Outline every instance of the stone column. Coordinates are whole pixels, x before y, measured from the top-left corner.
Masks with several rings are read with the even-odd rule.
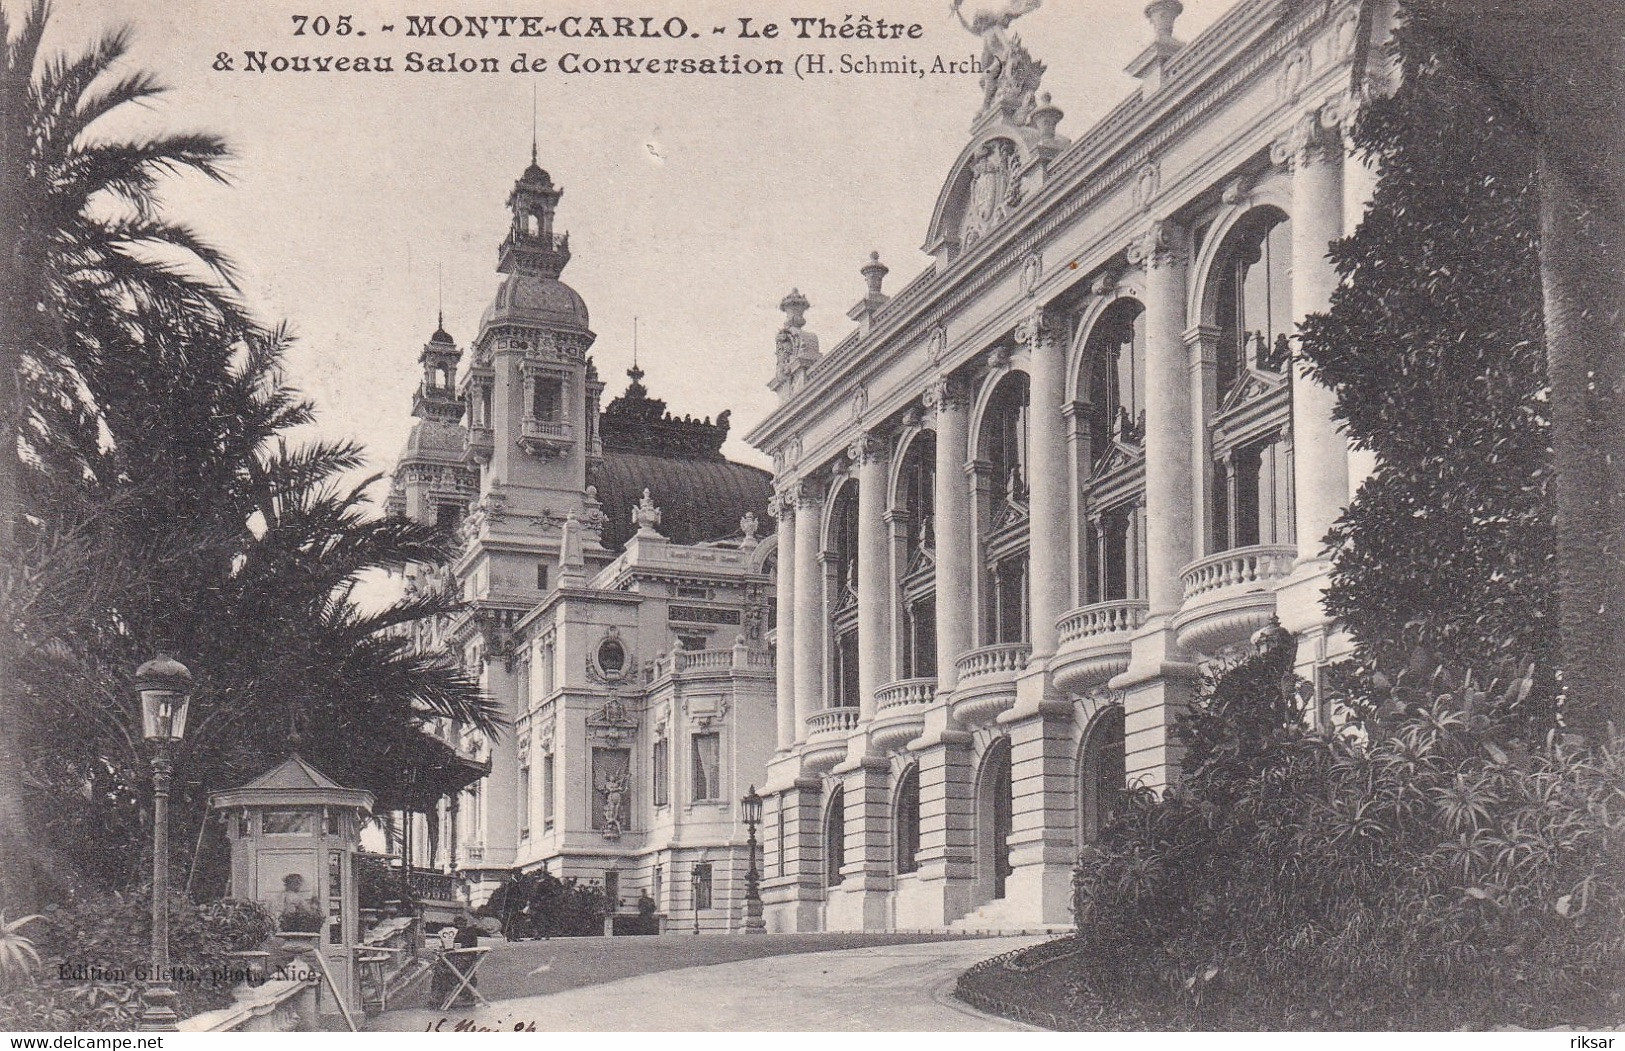
[[[974,522],[966,464],[971,458],[969,448],[969,399],[962,383],[953,377],[941,377],[926,390],[926,403],[936,411],[935,549],[937,678],[939,691],[951,690],[957,683],[956,659],[971,648],[973,605],[971,601]]]
[[[1343,219],[1342,140],[1340,134],[1323,127],[1318,114],[1303,118],[1287,137],[1272,146],[1272,157],[1292,167],[1292,298],[1295,319],[1326,309],[1339,279],[1328,257],[1329,244],[1341,236]],[[1335,395],[1330,389],[1312,381],[1303,362],[1296,362],[1292,390],[1295,526],[1300,563],[1323,560],[1323,539],[1348,500],[1347,443],[1333,417]]]
[[[777,731],[777,749],[782,752],[792,747],[798,736],[798,725],[795,707],[796,685],[794,674],[796,579],[796,564],[798,552],[796,546],[797,522],[794,499],[786,494],[776,494],[773,503],[777,516],[778,567],[775,597],[777,638],[775,672]]]
[[[1063,410],[1066,326],[1057,308],[1040,306],[1017,329],[1017,340],[1030,346],[1029,383],[1029,611],[1033,661],[1035,665],[1056,652],[1058,619],[1067,611],[1072,588],[1068,536],[1068,467]]]
[[[1192,493],[1191,384],[1184,330],[1186,287],[1185,232],[1169,221],[1160,221],[1129,248],[1129,259],[1145,267],[1147,355],[1145,460],[1149,614],[1154,617],[1176,612],[1183,599],[1180,570],[1195,557]]]
[[[820,530],[825,489],[821,481],[804,478],[795,489],[796,513],[794,582],[795,596],[793,620],[794,642],[792,658],[795,679],[794,706],[794,737],[798,742],[806,737],[806,719],[823,707],[823,658],[825,623],[823,596],[823,568],[820,557]]]
[[[1185,334],[1186,278],[1186,231],[1169,221],[1159,221],[1128,247],[1129,260],[1145,269],[1147,353],[1144,532],[1148,621],[1133,639],[1129,669],[1108,684],[1124,693],[1127,781],[1160,790],[1177,776],[1178,751],[1173,732],[1175,716],[1187,702],[1198,671],[1178,645],[1169,621],[1184,601],[1180,570],[1196,556],[1193,451],[1198,448],[1194,434],[1193,376]]]
[[[857,582],[860,720],[867,722],[874,717],[877,691],[890,680],[890,561],[888,557],[888,526],[885,519],[887,502],[887,461],[884,442],[872,434],[865,434],[851,444],[848,451],[858,473],[858,578]]]

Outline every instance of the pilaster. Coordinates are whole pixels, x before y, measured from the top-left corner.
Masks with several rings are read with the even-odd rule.
[[[796,537],[798,529],[795,501],[777,493],[771,503],[777,517],[778,568],[775,594],[777,639],[775,658],[776,720],[776,746],[781,753],[792,747],[797,739],[795,660],[795,642],[796,568],[797,556]]]
[[[844,806],[845,858],[840,885],[829,889],[825,914],[825,930],[879,930],[890,926],[889,892],[892,888],[890,834],[889,762],[880,757],[866,757],[840,765],[832,772],[842,780]]]
[[[1183,599],[1180,571],[1195,555],[1192,494],[1191,385],[1184,335],[1186,270],[1186,238],[1184,230],[1168,220],[1154,223],[1142,237],[1129,246],[1129,260],[1145,268],[1147,352],[1146,494],[1149,613],[1154,617],[1175,612]]]
[[[1073,736],[1073,706],[1069,703],[1049,703],[1032,716],[1009,722],[1012,769],[1012,829],[1009,839],[1012,873],[1007,878],[1006,902],[1019,911],[1021,921],[1048,924],[1066,923],[1070,920],[1072,867],[1076,859],[1076,746]]]
[[[1329,557],[1324,546],[1325,536],[1349,501],[1348,442],[1334,418],[1335,392],[1313,380],[1302,357],[1294,359],[1292,396],[1295,527],[1299,555],[1297,567],[1278,592],[1278,614],[1284,627],[1295,633],[1326,624],[1322,600],[1329,572]],[[1272,157],[1292,168],[1292,223],[1293,313],[1297,320],[1326,309],[1339,278],[1328,257],[1330,243],[1341,236],[1343,220],[1343,139],[1334,125],[1337,108],[1328,105],[1322,112],[1305,115],[1272,148]]]
[[[971,893],[974,874],[974,796],[971,736],[961,731],[945,730],[922,738],[910,747],[918,755],[921,831],[917,873],[899,888],[896,905],[896,926],[905,928],[942,926],[964,916],[972,907]]]
[[[822,928],[824,885],[821,827],[822,784],[816,779],[795,779],[777,794],[777,818],[783,827],[763,832],[767,837],[765,856],[767,864],[761,886],[767,930],[771,932],[811,932]]]

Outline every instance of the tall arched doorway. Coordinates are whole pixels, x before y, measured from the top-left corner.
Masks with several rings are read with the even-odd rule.
[[[977,879],[992,900],[1005,897],[1007,878],[1011,872],[1009,839],[1012,830],[1013,792],[1009,739],[1001,738],[989,746],[977,785]]]

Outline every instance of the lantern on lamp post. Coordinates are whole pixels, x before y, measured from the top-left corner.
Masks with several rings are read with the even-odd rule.
[[[762,819],[762,799],[752,784],[741,802],[743,815],[749,833],[747,846],[749,857],[746,879],[746,914],[744,926],[745,933],[764,933],[763,903],[760,894],[760,875],[757,863],[758,844],[755,832]]]
[[[173,767],[169,750],[184,737],[193,677],[185,665],[165,655],[160,655],[138,667],[134,682],[141,703],[144,739],[153,746],[154,824],[151,955],[155,972],[146,987],[140,1029],[146,1031],[175,1031],[177,1018],[172,1005],[176,995],[169,982],[169,943],[168,798]]]

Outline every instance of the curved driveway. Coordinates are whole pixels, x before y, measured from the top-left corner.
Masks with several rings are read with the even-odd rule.
[[[400,1031],[491,1029],[511,1030],[518,1026],[546,1031],[1012,1031],[1027,1027],[978,1013],[950,999],[953,982],[962,971],[978,961],[1018,947],[1044,941],[1043,937],[1015,937],[890,945],[788,955],[662,971],[544,995],[493,1001],[491,1006],[442,1014],[425,1010],[394,1011],[378,1017],[368,1029]]]

